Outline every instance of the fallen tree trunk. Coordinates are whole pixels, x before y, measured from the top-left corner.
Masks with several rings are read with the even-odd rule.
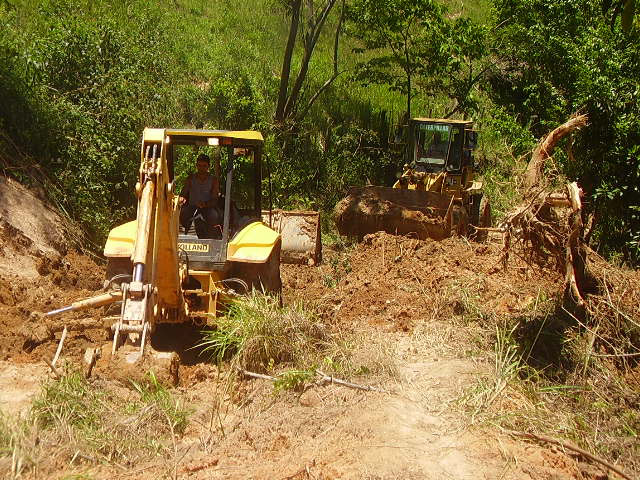
[[[582,211],[581,192],[575,181],[567,186],[572,212],[569,217],[570,227],[570,231],[566,247],[565,284],[572,295],[575,303],[578,307],[583,307],[584,303],[583,297],[579,283],[585,283],[577,279],[583,279],[585,274],[585,267],[584,256],[582,255],[581,240],[583,236],[584,229],[581,215]]]

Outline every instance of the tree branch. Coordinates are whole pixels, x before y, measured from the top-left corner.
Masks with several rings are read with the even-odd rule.
[[[315,102],[320,95],[336,80],[338,76],[346,71],[341,71],[337,72],[322,85],[314,94],[309,100],[306,105],[302,111],[297,117],[297,121],[304,119],[308,112]]]
[[[297,119],[298,121],[304,118],[317,99],[344,71],[339,72],[338,69],[339,41],[345,13],[345,1],[342,0],[342,6],[341,13],[336,30],[334,40],[333,63],[333,74],[315,93],[309,100]]]
[[[622,470],[603,459],[591,453],[568,442],[550,437],[527,432],[509,431],[512,435],[558,445],[562,447],[573,451],[583,456],[604,466],[610,470],[616,473],[626,480],[633,480],[630,476],[626,475]]]
[[[490,66],[487,66],[478,73],[474,78],[470,80],[465,93],[464,98],[466,99],[474,85],[477,83],[487,70],[489,70]],[[457,100],[457,104],[450,112],[446,114],[444,118],[448,118],[458,111],[465,103],[460,101],[460,99],[455,99]],[[471,68],[470,73],[471,75]]]

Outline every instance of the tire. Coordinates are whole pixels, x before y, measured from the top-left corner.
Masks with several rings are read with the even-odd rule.
[[[481,194],[477,194],[472,196],[468,206],[470,219],[470,223],[474,226],[478,226],[480,218],[480,205],[484,196]]]
[[[465,206],[453,206],[452,218],[453,228],[456,235],[459,236],[467,236],[469,231],[470,220],[468,211]]]
[[[282,283],[280,273],[280,258],[281,244],[279,241],[274,247],[267,261],[261,264],[249,263],[235,263],[231,271],[230,276],[239,278],[245,281],[250,289],[255,289],[272,295],[281,296],[282,288]]]
[[[282,290],[282,284],[280,272],[280,265],[281,243],[278,242],[267,261],[260,270],[258,277],[258,285],[255,285],[255,288],[263,288],[266,293],[281,296]]]

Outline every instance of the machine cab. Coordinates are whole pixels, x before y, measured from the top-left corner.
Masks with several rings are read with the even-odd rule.
[[[473,183],[473,157],[472,152],[476,145],[477,135],[473,130],[473,122],[461,120],[418,118],[414,118],[409,121],[408,130],[408,141],[406,146],[404,171],[395,186],[397,188],[404,188],[437,191],[448,191],[458,198],[464,189],[468,189]]]
[[[473,122],[455,120],[415,118],[410,121],[410,137],[407,162],[417,170],[429,173],[438,173],[444,171],[454,174],[461,174],[463,167],[472,163],[472,151],[475,147],[476,133],[472,131]]]
[[[195,210],[187,223],[191,226],[185,230],[181,221],[178,227],[178,246],[181,257],[189,258],[189,268],[201,270],[222,270],[228,260],[230,243],[245,227],[260,221],[261,206],[262,156],[263,137],[259,132],[247,131],[165,129],[166,161],[172,183],[179,167],[192,171],[195,166],[196,153],[206,153],[211,160],[210,173],[218,179],[220,190],[220,198],[209,207],[215,210],[217,221],[205,229],[206,233],[195,227],[199,223],[204,222],[203,211]],[[182,193],[176,190],[175,195]]]

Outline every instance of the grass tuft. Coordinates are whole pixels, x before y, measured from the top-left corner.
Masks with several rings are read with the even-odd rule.
[[[26,472],[30,471],[46,477],[49,470],[55,470],[59,461],[77,463],[133,465],[158,454],[170,459],[175,453],[176,437],[183,434],[187,425],[189,412],[181,406],[167,389],[158,382],[154,375],[150,374],[148,383],[134,385],[136,394],[105,390],[103,385],[88,382],[80,372],[68,371],[58,380],[49,381],[43,385],[40,394],[33,402],[28,418],[9,422],[0,416],[0,478],[17,478]],[[2,471],[7,464],[9,471]]]
[[[146,383],[140,383],[132,382],[136,391],[140,394],[140,402],[135,405],[134,409],[139,412],[145,409],[150,413],[146,420],[147,424],[151,423],[149,416],[155,416],[155,420],[161,430],[165,419],[172,434],[183,435],[188,423],[189,411],[183,408],[178,400],[176,400],[165,386],[160,383],[154,373],[151,370],[148,375],[149,379]]]
[[[284,363],[304,368],[315,363],[335,342],[329,333],[327,328],[316,315],[304,309],[300,302],[281,308],[278,299],[255,292],[232,304],[225,315],[216,319],[215,328],[205,331],[203,340],[198,347],[203,347],[203,353],[209,354],[213,360],[219,363],[229,359],[232,367],[260,371],[271,371],[275,365]]]

